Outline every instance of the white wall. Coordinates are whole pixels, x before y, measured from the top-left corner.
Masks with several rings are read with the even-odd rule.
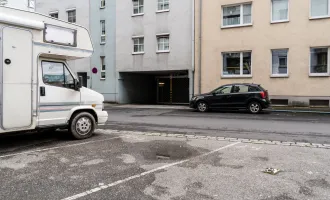
[[[0,0],[0,3],[7,2],[6,6],[16,8],[23,10],[31,11],[35,11],[35,7],[31,7],[29,7],[29,1],[33,1],[30,3],[34,3],[34,6],[35,6],[35,1],[37,0]]]

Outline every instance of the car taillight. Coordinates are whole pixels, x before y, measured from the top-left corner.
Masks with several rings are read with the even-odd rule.
[[[265,93],[264,91],[260,93],[262,99],[265,99],[267,96],[266,91]]]

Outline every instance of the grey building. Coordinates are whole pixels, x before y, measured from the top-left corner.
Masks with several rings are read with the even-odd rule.
[[[69,0],[36,0],[36,12],[42,13],[64,21],[67,21],[81,25],[89,29],[89,20],[90,16],[89,7],[89,0],[73,0],[67,1]],[[90,58],[86,58],[78,60],[72,61],[69,62],[70,68],[78,74],[78,75],[83,77],[83,85],[87,87],[91,87],[91,67]]]
[[[115,7],[116,0],[69,0],[37,0],[36,11],[50,16],[81,25],[89,29],[93,43],[94,48],[94,52],[91,58],[82,59],[68,63],[79,76],[83,76],[84,81],[86,86],[103,94],[107,102],[118,102],[116,89],[117,83],[115,63],[115,50],[116,52],[115,32],[116,28]],[[93,73],[94,68],[96,68],[97,73]]]
[[[121,103],[188,103],[189,99],[193,92],[193,72],[194,68],[193,55],[194,36],[193,35],[194,26],[193,15],[193,0],[116,0],[116,67],[118,74],[118,82],[117,91],[119,91],[119,97],[118,101]]]
[[[115,39],[116,27],[116,0],[101,0],[97,1],[90,1],[90,30],[92,39],[94,46],[94,53],[91,58],[91,62],[92,68],[97,68],[98,72],[92,75],[92,84],[91,88],[103,94],[107,102],[119,102],[116,88],[117,86],[116,63],[116,43]]]

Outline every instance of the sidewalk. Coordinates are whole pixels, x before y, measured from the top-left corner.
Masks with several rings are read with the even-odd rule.
[[[106,103],[105,106],[106,109],[113,108],[125,108],[144,109],[163,109],[182,110],[187,110],[192,109],[187,105],[150,105],[130,104],[110,104]],[[306,113],[325,114],[330,114],[330,108],[310,107],[296,107],[276,106],[272,106],[274,107],[265,110],[265,111],[276,112],[283,112],[302,113]]]

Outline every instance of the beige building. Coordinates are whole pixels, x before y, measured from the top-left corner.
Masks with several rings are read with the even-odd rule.
[[[295,105],[329,106],[330,94],[330,71],[329,67],[330,39],[330,0],[218,0],[196,0],[195,9],[195,94],[208,92],[222,85],[232,83],[258,83],[268,90],[274,104]]]

